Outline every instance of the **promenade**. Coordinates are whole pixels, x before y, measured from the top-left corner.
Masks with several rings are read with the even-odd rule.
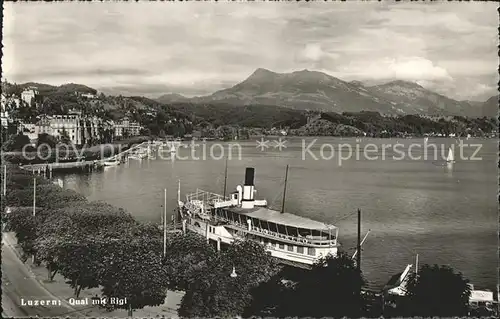
[[[74,292],[62,276],[56,275],[52,282],[47,282],[47,269],[43,266],[35,266],[29,260],[24,263],[20,260],[20,253],[14,233],[2,233],[2,317],[59,317],[63,316],[76,317],[127,317],[127,310],[121,309],[109,312],[97,306],[71,306],[67,300],[74,297]],[[157,307],[147,307],[133,311],[133,317],[177,317],[177,310],[184,292],[168,291],[165,303]],[[28,300],[60,300],[60,305],[54,306],[21,306],[21,299]],[[100,294],[99,288],[81,290],[79,299],[90,298]]]

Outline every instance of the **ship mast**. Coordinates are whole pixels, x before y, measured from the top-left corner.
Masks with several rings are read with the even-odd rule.
[[[359,208],[358,211],[358,222],[357,245],[357,260],[356,265],[357,263],[357,269],[361,271],[361,244],[362,246],[361,239],[361,212]]]
[[[285,206],[286,190],[287,183],[288,171],[289,165],[287,165],[286,168],[285,180],[284,187],[283,195],[282,206],[281,213],[284,213]]]
[[[224,202],[226,199],[226,193],[227,177],[227,169],[228,159],[226,156],[225,167],[225,173],[224,182],[223,197]]]

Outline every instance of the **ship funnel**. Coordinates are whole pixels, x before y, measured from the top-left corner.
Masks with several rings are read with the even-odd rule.
[[[247,169],[246,167],[245,177],[245,181],[244,185],[247,186],[254,186],[254,179],[255,169],[253,168],[248,167]]]
[[[246,168],[245,177],[245,182],[243,188],[243,192],[242,203],[241,201],[242,208],[251,209],[249,208],[254,208],[254,177],[255,169],[253,168]]]

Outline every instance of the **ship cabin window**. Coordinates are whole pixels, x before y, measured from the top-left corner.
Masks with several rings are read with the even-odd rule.
[[[297,253],[304,253],[304,247],[300,246],[298,246],[297,249]]]
[[[294,246],[290,245],[287,245],[287,249],[288,251],[292,251],[293,252],[294,248],[293,250]]]
[[[315,256],[316,252],[315,253],[315,248],[309,247],[308,248],[308,255]]]
[[[280,249],[284,249],[284,244],[280,243],[279,246]]]

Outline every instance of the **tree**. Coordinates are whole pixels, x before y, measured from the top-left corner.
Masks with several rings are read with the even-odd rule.
[[[267,281],[280,269],[275,259],[265,252],[263,246],[252,241],[236,241],[225,250],[208,260],[207,265],[195,273],[196,277],[189,286],[179,308],[179,315],[183,317],[228,317],[242,315],[250,305],[252,300],[251,289]],[[233,266],[238,277],[230,277]]]
[[[84,196],[79,194],[74,191],[65,189],[61,189],[55,185],[51,184],[43,184],[39,185],[37,182],[36,197],[36,203],[37,207],[51,208],[53,209],[73,205],[77,205],[76,202],[84,203],[86,200]],[[33,185],[31,182],[31,187],[28,186],[24,188],[11,190],[7,195],[5,199],[8,206],[31,206],[33,203]]]
[[[456,273],[450,266],[436,265],[423,265],[418,272],[418,276],[412,273],[407,288],[407,295],[403,300],[403,308],[405,312],[404,316],[422,316],[426,317],[435,316],[441,317],[462,316],[467,316],[469,303],[470,289],[468,282],[461,273]]]
[[[65,229],[73,229],[74,235],[91,235],[96,234],[103,229],[112,228],[118,225],[124,225],[122,224],[132,225],[136,223],[133,217],[122,209],[102,202],[86,202],[84,201],[77,205],[71,203],[68,205],[58,209],[53,215],[55,219],[63,220],[63,216],[66,220],[62,222],[55,220],[49,222],[56,224],[63,223]],[[57,231],[57,228],[49,231],[52,232]]]
[[[62,132],[60,136],[60,142],[63,144],[67,145],[71,145],[72,143],[72,142],[68,134],[68,133],[64,127],[63,126]]]
[[[53,136],[46,133],[43,133],[38,135],[37,145],[37,149],[40,145],[47,145],[52,149],[56,147],[57,143],[57,139]]]
[[[181,122],[179,122],[177,126],[177,137],[181,137],[181,138],[185,136],[186,130],[184,124]]]
[[[130,137],[130,133],[129,130],[124,128],[122,134],[122,136],[124,139]]]
[[[247,318],[252,317],[283,317],[290,312],[287,310],[288,306],[287,302],[291,299],[291,295],[293,292],[293,284],[290,283],[283,271],[280,272],[267,281],[262,283],[256,287],[253,288],[250,292],[252,299],[251,303],[247,306],[244,312],[243,317]]]
[[[12,151],[22,151],[25,146],[31,144],[29,137],[20,133],[17,134],[12,136],[2,145],[2,149],[7,152]]]
[[[158,237],[154,236],[155,240],[150,239],[148,234],[144,233],[139,236],[131,236],[127,234],[113,240],[107,239],[101,245],[104,250],[102,254],[103,258],[101,262],[106,267],[102,267],[99,276],[99,281],[102,288],[102,294],[108,298],[119,296],[123,298],[127,298],[128,304],[124,305],[106,305],[110,308],[117,308],[128,309],[130,317],[134,309],[140,309],[146,306],[157,306],[163,304],[167,293],[167,273],[162,264],[162,242]],[[138,228],[143,227],[138,225]]]
[[[98,287],[98,271],[100,267],[102,248],[100,250],[98,237],[104,240],[109,237],[108,233],[119,234],[123,232],[123,228],[136,223],[132,216],[124,212],[123,210],[101,202],[94,202],[81,205],[69,206],[54,211],[50,209],[50,214],[42,214],[37,223],[42,226],[37,228],[37,248],[38,258],[46,263],[49,280],[53,278],[58,270],[66,278],[75,290],[75,295],[78,299],[81,289]],[[120,228],[119,232],[112,228]]]
[[[69,280],[70,285],[74,290],[75,297],[78,298],[82,289],[99,287],[99,272],[101,271],[105,250],[102,249],[102,240],[93,236],[84,236],[86,237],[75,239],[77,238],[66,237],[65,240],[58,243],[56,254],[57,268],[63,277]]]
[[[34,250],[36,235],[36,227],[35,218],[32,214],[32,208],[26,207],[22,208],[13,209],[11,213],[6,215],[6,230],[15,232],[18,242],[23,252],[22,260],[26,262],[27,256],[28,256],[34,253],[35,249]]]
[[[282,311],[287,312],[286,316],[313,317],[331,317],[338,318],[346,316],[349,317],[360,317],[363,307],[363,302],[361,291],[364,281],[362,274],[356,267],[353,259],[345,253],[341,252],[334,257],[329,255],[319,260],[314,264],[312,269],[301,278],[286,303],[288,307],[281,306]]]
[[[37,206],[53,209],[68,206],[78,205],[82,204],[86,202],[86,198],[82,195],[72,190],[66,189],[61,189],[57,186],[52,184],[48,184],[37,187]]]
[[[22,121],[25,123],[34,123],[38,114],[36,108],[32,107],[27,103],[25,101],[21,100],[19,108],[13,111],[12,114],[13,117]]]
[[[164,266],[167,271],[168,285],[169,289],[174,290],[188,290],[190,285],[194,283],[198,271],[204,267],[206,267],[209,260],[215,257],[217,253],[213,247],[207,243],[205,238],[201,235],[190,233],[183,235],[179,235],[169,239],[167,247],[168,257],[164,261]]]

